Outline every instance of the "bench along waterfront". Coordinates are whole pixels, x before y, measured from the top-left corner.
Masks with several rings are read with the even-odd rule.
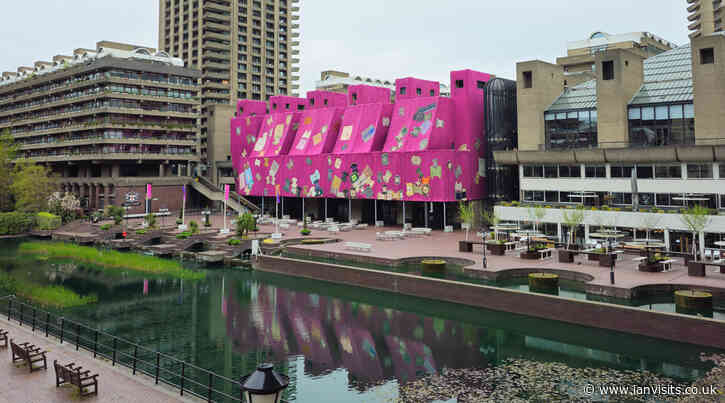
[[[83,367],[75,366],[75,363],[71,363],[64,365],[58,364],[57,360],[54,360],[54,365],[56,377],[56,388],[66,383],[79,387],[79,392],[81,397],[98,394],[98,384],[97,380],[98,374],[91,375],[89,370],[81,371]],[[93,386],[93,391],[86,391],[91,386]]]
[[[38,370],[47,370],[46,352],[35,346],[29,343],[16,344],[11,338],[10,342],[12,351],[12,362],[24,361],[28,366],[31,373]],[[42,360],[42,366],[36,366],[33,364],[41,362]]]

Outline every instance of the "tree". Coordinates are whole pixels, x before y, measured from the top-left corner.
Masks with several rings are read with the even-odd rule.
[[[79,217],[81,214],[80,202],[73,193],[67,192],[65,194],[61,194],[61,192],[53,192],[48,199],[48,207],[50,212],[61,217],[63,223],[69,222]]]
[[[567,226],[570,235],[567,244],[567,248],[570,248],[571,244],[575,239],[577,227],[583,222],[585,213],[583,209],[576,209],[574,210],[564,210],[562,214],[563,221]]]
[[[0,211],[9,211],[13,209],[12,193],[10,187],[12,180],[12,161],[16,155],[17,146],[14,142],[9,130],[6,127],[0,134]]]
[[[239,215],[236,222],[236,231],[238,235],[244,238],[248,235],[249,231],[253,231],[256,226],[256,221],[252,214],[248,212]]]
[[[693,234],[693,255],[696,260],[697,258],[697,239],[699,235],[709,224],[711,220],[708,208],[700,205],[696,205],[684,211],[681,216],[681,220]],[[702,249],[705,245],[700,245],[700,255],[704,254],[703,253]]]
[[[650,230],[656,228],[658,224],[661,219],[661,215],[657,213],[645,213],[641,221],[641,229],[646,230],[646,239],[650,240],[649,239]]]
[[[465,224],[466,230],[466,242],[468,239],[469,228],[473,225],[474,217],[474,208],[472,203],[468,203],[461,201],[458,207],[458,216],[460,223]]]
[[[500,218],[496,214],[494,210],[488,210],[482,209],[480,216],[481,220],[484,224],[490,228],[492,227],[496,227],[500,221]],[[486,236],[484,234],[484,239]],[[497,234],[497,231],[494,232]]]
[[[55,183],[53,179],[51,170],[44,166],[30,163],[19,163],[14,167],[10,188],[15,199],[15,210],[22,212],[37,212],[46,210],[48,206],[47,202],[50,196],[55,190]]]
[[[531,219],[534,223],[534,231],[538,231],[538,226],[542,220],[546,215],[546,211],[544,207],[540,206],[536,206],[534,207],[530,207],[528,210],[529,215]]]

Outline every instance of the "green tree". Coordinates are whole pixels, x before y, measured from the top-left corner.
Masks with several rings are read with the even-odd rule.
[[[475,215],[474,207],[472,203],[468,203],[461,201],[458,207],[458,216],[460,223],[465,224],[466,230],[466,241],[468,240],[468,236],[469,230],[472,226],[474,221]]]
[[[12,193],[10,187],[12,180],[12,161],[15,157],[17,148],[10,133],[9,129],[5,128],[0,134],[0,211],[9,211],[13,209]]]
[[[584,220],[585,213],[583,209],[577,209],[575,210],[563,210],[562,216],[563,220],[567,227],[569,231],[570,235],[568,241],[568,249],[571,245],[575,240],[576,232],[578,227]]]
[[[238,235],[244,238],[248,236],[249,231],[253,231],[256,226],[256,221],[252,214],[248,212],[242,214],[237,217],[236,224],[236,231]]]
[[[546,215],[546,211],[544,207],[540,206],[534,206],[536,207],[531,207],[527,210],[531,219],[534,224],[534,231],[538,231],[538,227],[541,222]]]
[[[699,235],[709,224],[711,220],[709,209],[700,205],[696,205],[684,211],[681,216],[681,220],[693,234],[693,255],[697,260],[697,239]],[[702,255],[704,245],[700,245],[700,254]]]
[[[48,207],[48,200],[50,196],[55,190],[55,183],[53,179],[52,171],[44,166],[30,163],[20,163],[15,166],[12,176],[12,183],[10,187],[15,200],[15,210],[22,212],[37,212],[46,210]]]

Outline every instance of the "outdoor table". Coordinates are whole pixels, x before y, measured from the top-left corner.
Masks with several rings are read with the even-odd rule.
[[[648,258],[644,256],[640,256],[640,257],[633,258],[632,260],[636,262],[641,262],[647,259]]]
[[[552,249],[542,249],[536,251],[539,253],[541,261],[547,257],[551,257],[552,251]]]
[[[516,249],[516,242],[507,242],[503,244],[506,246],[506,250],[512,250]]]
[[[658,262],[663,266],[663,271],[666,271],[671,270],[671,265],[676,261],[672,259],[669,259],[667,260],[662,261]]]

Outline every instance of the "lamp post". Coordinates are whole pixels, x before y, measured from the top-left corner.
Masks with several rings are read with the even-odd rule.
[[[265,363],[258,366],[256,371],[241,378],[241,390],[242,400],[251,403],[280,403],[280,398],[284,389],[289,385],[289,377],[275,372],[272,364]]]
[[[615,260],[614,256],[610,256],[610,282],[611,284],[615,284],[615,279],[614,270]],[[611,239],[613,238],[608,238],[607,243],[608,241],[608,251],[612,251]]]
[[[486,253],[487,253],[486,249],[487,249],[486,241],[488,234],[488,229],[484,226],[482,230],[483,246],[483,258],[482,262],[483,266],[483,270],[487,268],[487,258]]]

